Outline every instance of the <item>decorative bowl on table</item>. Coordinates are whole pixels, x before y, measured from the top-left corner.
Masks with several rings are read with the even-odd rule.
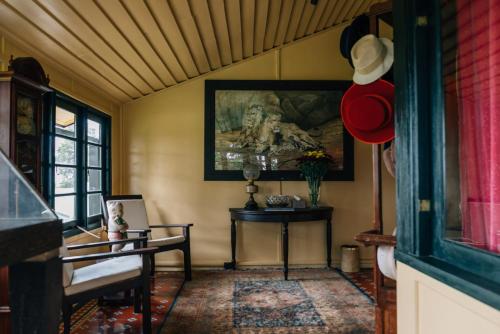
[[[269,195],[271,196],[266,196],[266,203],[268,207],[273,207],[271,208],[278,207],[288,207],[290,202],[290,200],[289,196],[285,195]]]

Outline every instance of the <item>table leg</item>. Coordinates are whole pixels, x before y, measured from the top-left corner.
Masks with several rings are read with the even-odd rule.
[[[327,219],[326,224],[326,241],[327,261],[327,265],[329,269],[331,266],[332,258],[331,258],[332,238],[332,228],[331,219]]]
[[[282,225],[283,245],[283,249],[284,267],[284,276],[285,280],[288,280],[288,222],[283,222]]]
[[[224,264],[224,268],[227,269],[231,269],[235,270],[236,268],[236,221],[233,219],[231,219],[231,253],[232,259],[231,257],[231,262],[225,262]]]

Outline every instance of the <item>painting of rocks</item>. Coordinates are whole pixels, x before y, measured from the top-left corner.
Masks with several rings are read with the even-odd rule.
[[[304,180],[297,168],[295,159],[301,156],[306,150],[317,149],[324,150],[333,157],[333,162],[324,180],[353,180],[354,168],[353,138],[344,129],[340,114],[340,106],[343,94],[352,83],[348,81],[294,80],[205,80],[205,180],[241,180],[243,167],[250,163],[258,165],[261,171],[260,180]]]
[[[283,91],[263,90],[259,91],[247,90],[217,90],[215,94],[215,170],[241,170],[244,164],[250,162],[257,162],[262,170],[296,170],[296,164],[294,159],[300,156],[305,150],[323,148],[334,158],[333,169],[342,170],[343,166],[343,128],[339,110],[342,92],[336,91]]]

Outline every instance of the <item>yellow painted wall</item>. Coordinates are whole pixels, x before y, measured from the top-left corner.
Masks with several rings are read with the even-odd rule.
[[[203,181],[204,155],[204,79],[328,79],[351,80],[352,70],[338,51],[340,33],[344,27],[339,27],[284,48],[213,73],[127,104],[123,107],[122,169],[123,194],[141,193],[145,196],[150,223],[157,224],[195,222],[192,232],[192,258],[194,266],[219,266],[230,259],[230,231],[228,208],[242,206],[247,199],[244,189],[245,182]],[[371,146],[355,142],[355,182],[323,182],[321,189],[321,203],[335,206],[333,234],[335,262],[339,260],[340,244],[353,243],[353,238],[357,233],[371,228]],[[276,265],[281,263],[281,237],[279,224],[244,224],[239,226],[237,258],[240,264],[253,265]],[[290,229],[290,263],[300,265],[317,265],[326,263],[324,225],[320,222],[308,223],[292,223]],[[387,230],[392,231],[395,219],[394,180],[384,171],[384,189]],[[255,200],[264,204],[264,195],[279,192],[279,182],[256,182],[261,189]],[[305,182],[284,182],[283,193],[307,196],[307,186]],[[160,265],[178,265],[182,257],[162,254],[156,259]],[[361,256],[363,264],[369,264],[371,259],[369,249],[361,248]]]
[[[398,293],[397,299],[398,315],[398,334],[441,334],[445,333],[462,334],[478,333],[483,334],[500,334],[500,311],[495,309],[416,270],[398,261],[397,285]]]
[[[50,76],[50,86],[107,114],[112,117],[112,161],[114,162],[112,166],[112,182],[113,192],[120,192],[120,129],[120,112],[121,105],[105,93],[94,88],[90,84],[70,75],[57,68],[55,64],[50,63],[45,59],[40,57],[37,53],[32,51],[24,46],[21,46],[0,32],[0,71],[6,71],[11,55],[17,57],[30,56],[36,58],[41,64],[45,72]]]

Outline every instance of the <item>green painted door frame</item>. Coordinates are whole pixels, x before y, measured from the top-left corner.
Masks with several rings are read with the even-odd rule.
[[[397,175],[397,221],[398,229],[396,258],[401,261],[495,308],[500,309],[500,256],[451,241],[444,238],[446,219],[446,192],[444,110],[441,59],[440,0],[402,0],[394,2],[394,37],[395,51],[394,74],[396,90],[395,115],[396,119]],[[430,201],[430,210],[426,209],[423,201]]]

